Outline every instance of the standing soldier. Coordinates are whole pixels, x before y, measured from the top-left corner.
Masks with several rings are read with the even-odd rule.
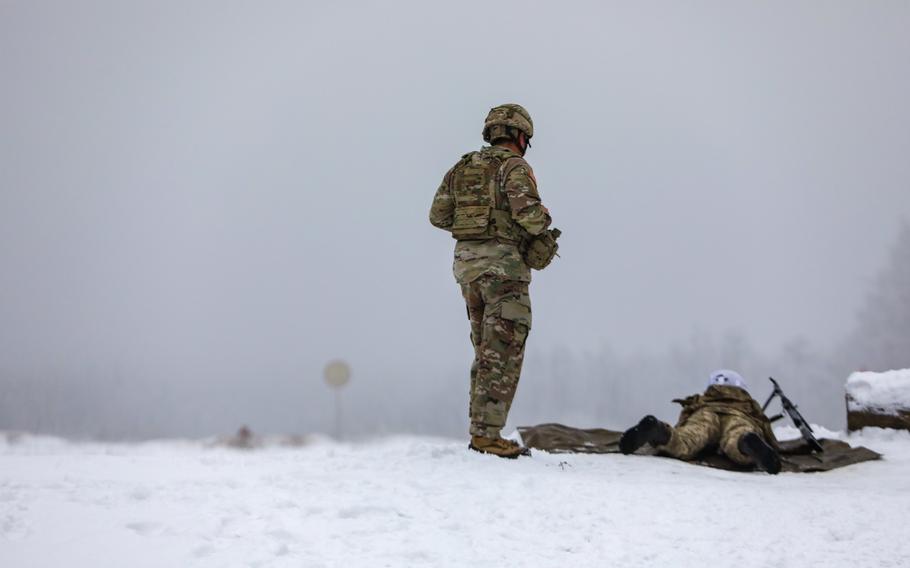
[[[492,144],[464,155],[445,175],[435,195],[429,214],[431,224],[451,233],[456,240],[453,271],[466,303],[475,355],[470,374],[470,449],[512,459],[528,453],[527,449],[501,436],[520,376],[525,344],[531,325],[531,308],[529,294],[530,268],[542,269],[555,255],[558,230],[547,231],[551,218],[547,209],[542,205],[532,169],[523,158],[533,135],[533,123],[527,111],[518,104],[505,104],[491,109],[484,124],[483,140]]]

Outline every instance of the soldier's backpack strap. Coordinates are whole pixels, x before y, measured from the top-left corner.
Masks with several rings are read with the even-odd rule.
[[[500,174],[503,162],[495,158],[491,159],[486,174],[489,181],[489,188],[492,200],[494,210],[503,210],[503,191],[504,186],[501,180]]]
[[[452,190],[454,189],[456,179],[461,174],[460,169],[469,162],[470,162],[474,154],[478,154],[476,151],[472,151],[463,155],[451,170],[453,175],[449,178],[449,189]]]

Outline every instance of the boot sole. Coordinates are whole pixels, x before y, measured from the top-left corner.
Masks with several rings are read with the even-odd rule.
[[[646,444],[652,441],[659,428],[659,423],[657,419],[652,416],[647,416],[640,421],[637,425],[624,432],[620,439],[619,444],[620,451],[625,455],[633,453]]]
[[[530,450],[527,448],[523,448],[515,454],[502,454],[488,451],[484,449],[477,447],[473,443],[469,443],[469,449],[479,453],[490,455],[506,459],[516,459],[521,456],[530,456]]]
[[[745,453],[755,461],[758,468],[772,475],[780,473],[781,468],[781,462],[779,457],[775,451],[769,446],[755,433],[746,434],[743,442]]]

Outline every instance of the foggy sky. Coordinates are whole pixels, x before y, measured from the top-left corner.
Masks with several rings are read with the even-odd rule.
[[[421,394],[438,382],[466,381],[471,353],[463,304],[451,273],[453,239],[427,222],[427,211],[440,178],[461,154],[479,147],[483,117],[496,103],[517,102],[528,108],[536,124],[528,157],[556,226],[563,230],[559,260],[534,277],[531,292],[535,315],[528,349],[648,353],[685,343],[695,333],[739,332],[758,349],[772,351],[799,336],[826,349],[845,336],[910,206],[910,5],[903,2],[728,3],[724,2],[605,3],[462,2],[449,7],[427,2],[0,2],[0,381],[51,377],[78,392],[80,382],[112,377],[122,389],[97,404],[114,404],[133,393],[157,392],[155,415],[180,421],[192,433],[218,430],[243,419],[279,430],[323,428],[333,400],[319,377],[326,360],[346,357],[355,369],[350,396],[377,401],[391,415],[421,404]],[[252,394],[257,386],[294,385],[285,406]],[[668,394],[686,394],[704,378],[668,377]],[[381,400],[392,384],[405,400]],[[462,415],[466,399],[451,402]]]

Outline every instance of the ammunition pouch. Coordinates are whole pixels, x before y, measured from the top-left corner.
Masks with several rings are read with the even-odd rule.
[[[557,240],[561,234],[560,229],[550,229],[538,235],[529,237],[522,240],[519,247],[524,262],[531,268],[537,270],[541,270],[545,268],[552,262],[553,258],[557,256],[558,247]]]
[[[504,242],[519,243],[521,239],[520,229],[512,219],[510,212],[484,205],[456,207],[451,232],[453,237],[458,240],[485,240],[494,238]]]
[[[468,240],[482,238],[487,235],[490,221],[492,207],[488,205],[478,205],[474,206],[464,206],[456,207],[451,229],[451,233],[454,238],[459,240],[466,239]]]

